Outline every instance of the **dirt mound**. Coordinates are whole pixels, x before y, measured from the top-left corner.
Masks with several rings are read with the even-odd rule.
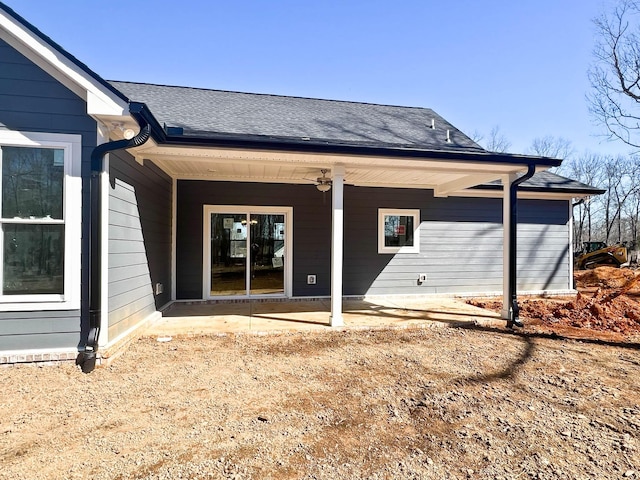
[[[577,271],[574,273],[575,287],[580,288],[598,287],[607,288],[622,288],[627,282],[635,277],[637,273],[630,269],[602,266],[591,270],[587,270]]]
[[[601,337],[615,334],[625,337],[640,335],[640,303],[638,299],[640,291],[640,272],[627,269],[620,269],[609,267],[599,267],[593,270],[577,271],[574,276],[576,287],[580,292],[571,299],[563,298],[527,299],[519,301],[520,315],[528,325],[537,327],[537,329],[562,334],[575,333],[575,329],[580,329],[587,337]],[[476,299],[468,302],[479,307],[499,311],[502,306],[501,301]]]

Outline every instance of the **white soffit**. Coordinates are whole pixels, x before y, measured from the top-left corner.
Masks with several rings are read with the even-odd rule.
[[[91,115],[106,115],[119,116],[128,115],[128,106],[126,102],[118,97],[85,72],[69,59],[46,42],[37,36],[0,8],[0,38],[6,42],[35,64],[87,102],[87,113]]]
[[[150,139],[145,145],[129,150],[140,163],[144,159],[150,159],[173,178],[227,181],[304,183],[313,183],[316,177],[320,176],[320,169],[330,169],[336,164],[344,165],[346,169],[345,182],[351,185],[408,188],[432,188],[436,196],[447,196],[473,186],[499,179],[505,174],[525,171],[527,166],[473,161],[446,161],[435,159],[424,159],[331,155],[316,153],[306,153],[188,147],[159,145]]]

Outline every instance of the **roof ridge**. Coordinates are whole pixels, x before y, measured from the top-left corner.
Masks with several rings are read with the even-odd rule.
[[[157,84],[157,83],[114,80],[106,80],[110,83],[124,83],[138,85],[144,85],[171,88],[176,88],[214,92],[270,97],[309,100],[315,100],[325,102],[339,103],[359,105],[366,105],[406,109],[427,110],[433,114],[444,120],[442,117],[429,107],[425,107],[387,104],[374,102],[366,102],[345,100],[302,96],[252,92],[247,92],[210,88],[179,85]]]

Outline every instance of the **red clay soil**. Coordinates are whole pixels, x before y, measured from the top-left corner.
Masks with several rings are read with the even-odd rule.
[[[634,337],[640,336],[640,271],[626,268],[600,267],[592,270],[576,271],[574,275],[575,285],[578,295],[571,297],[531,298],[519,300],[520,314],[528,329],[545,333],[553,333],[565,336],[620,341]],[[468,301],[473,305],[497,311],[501,309],[502,303],[493,299],[476,299]]]

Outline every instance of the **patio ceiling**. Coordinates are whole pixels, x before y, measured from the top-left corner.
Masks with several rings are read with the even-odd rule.
[[[321,176],[321,169],[327,169],[330,178],[332,166],[341,165],[345,167],[345,183],[358,186],[417,188],[433,189],[437,196],[445,196],[479,184],[501,179],[504,175],[526,171],[526,162],[521,165],[475,161],[444,161],[440,159],[421,159],[339,155],[257,150],[244,150],[210,147],[193,147],[161,145],[151,140],[146,144],[130,151],[140,163],[145,159],[151,160],[173,178],[221,181],[314,184],[317,177]]]

